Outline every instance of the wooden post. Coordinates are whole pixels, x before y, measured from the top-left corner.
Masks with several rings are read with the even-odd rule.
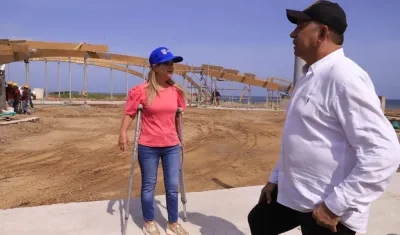
[[[385,113],[386,107],[386,97],[384,96],[379,96],[379,99],[381,104],[381,108],[384,113]]]
[[[0,70],[0,113],[2,113],[1,109],[2,110],[6,110],[6,95],[5,74],[5,67],[3,71],[3,69]]]

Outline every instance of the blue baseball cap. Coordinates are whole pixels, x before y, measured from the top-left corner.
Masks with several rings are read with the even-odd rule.
[[[171,61],[172,59],[173,63],[178,63],[183,61],[183,57],[179,56],[174,56],[172,53],[168,48],[164,47],[158,47],[152,51],[149,57],[149,60],[150,66],[156,64],[158,64],[170,61]]]

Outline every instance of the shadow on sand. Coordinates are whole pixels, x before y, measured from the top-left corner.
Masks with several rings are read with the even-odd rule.
[[[209,216],[196,212],[187,212],[188,223],[195,225],[200,227],[200,234],[205,235],[225,234],[234,235],[246,235],[238,229],[235,225],[228,221],[219,217],[213,216]],[[162,207],[166,210],[166,207],[159,202],[161,201],[155,200],[156,204]],[[179,212],[179,217],[183,219],[183,211]]]
[[[214,216],[208,216],[200,213],[194,212],[187,212],[188,222],[185,223],[192,224],[200,227],[200,234],[205,235],[210,234],[219,234],[242,235],[246,235],[238,229],[235,225],[224,219]],[[118,199],[114,200],[109,200],[107,207],[107,213],[113,215],[118,212],[120,219],[120,230],[122,235],[122,230],[124,225],[125,207],[126,199]],[[130,207],[130,217],[136,225],[141,229],[143,225],[144,221],[142,217],[141,206],[140,199],[136,198],[131,200]],[[161,227],[165,231],[168,222],[166,218],[162,215],[160,208],[167,209],[159,200],[155,200],[154,213],[155,211],[155,219]],[[180,218],[183,218],[183,212],[178,213]],[[114,208],[116,203],[119,208]],[[129,231],[129,227],[128,225],[127,231]],[[184,228],[186,226],[183,224]]]
[[[125,222],[125,208],[127,201],[127,199],[118,199],[114,200],[110,200],[108,203],[107,208],[107,213],[114,215],[115,212],[119,213],[120,219],[121,234],[122,234],[122,230]],[[144,221],[142,217],[141,203],[139,198],[132,198],[130,204],[130,217],[136,225],[137,226],[141,229],[142,229]],[[158,206],[154,206],[155,219],[160,226],[164,229],[166,229],[167,221],[162,214]],[[118,208],[114,208],[114,204],[118,204]],[[127,231],[129,230],[129,226],[128,225]]]

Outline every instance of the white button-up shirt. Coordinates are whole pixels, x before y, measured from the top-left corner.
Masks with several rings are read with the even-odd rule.
[[[323,201],[332,212],[341,217],[341,222],[355,232],[365,233],[368,221],[370,203],[380,197],[389,184],[389,179],[396,171],[400,163],[400,145],[394,129],[381,109],[379,99],[375,91],[374,86],[368,74],[354,62],[344,55],[343,49],[339,49],[311,65],[297,83],[290,102],[286,110],[286,119],[283,130],[280,155],[279,160],[268,181],[278,184],[278,202],[288,207],[301,212],[310,212]]]

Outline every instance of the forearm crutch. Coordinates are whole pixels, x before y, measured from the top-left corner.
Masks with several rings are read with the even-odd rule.
[[[138,139],[140,135],[141,121],[141,117],[143,108],[142,104],[139,104],[137,111],[136,119],[136,125],[134,139],[134,149],[133,151],[131,164],[130,175],[128,190],[128,196],[127,201],[125,205],[125,221],[122,233],[124,235],[126,235],[127,226],[130,212],[130,204],[133,185],[134,169],[134,167],[138,151]]]
[[[187,201],[186,196],[186,192],[184,180],[184,147],[183,143],[182,118],[182,108],[178,108],[177,113],[177,130],[179,139],[181,143],[181,158],[179,172],[180,181],[181,201],[183,205],[183,211],[184,215],[183,217],[183,221],[187,222],[187,218],[186,205]]]

